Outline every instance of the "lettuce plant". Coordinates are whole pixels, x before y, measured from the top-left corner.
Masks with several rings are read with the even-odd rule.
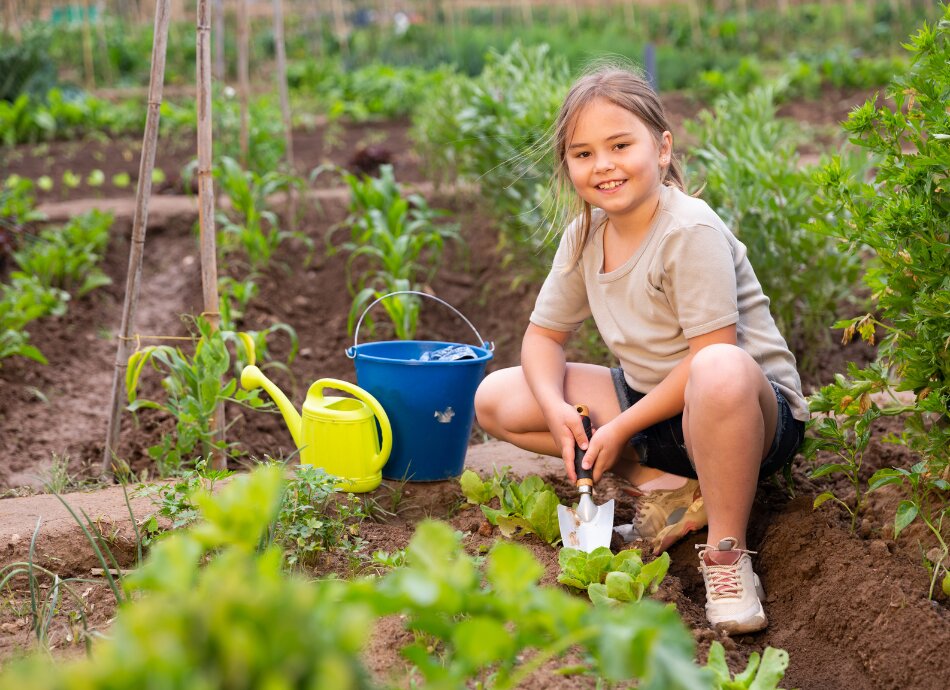
[[[511,537],[520,531],[535,534],[550,545],[560,542],[560,531],[557,515],[557,507],[560,503],[552,487],[536,475],[532,475],[519,482],[507,476],[506,471],[496,473],[487,481],[481,480],[476,473],[466,469],[460,479],[462,491],[470,503],[479,504],[483,513],[490,523],[497,526],[505,537]],[[494,498],[498,498],[500,508],[493,508],[487,505]]]

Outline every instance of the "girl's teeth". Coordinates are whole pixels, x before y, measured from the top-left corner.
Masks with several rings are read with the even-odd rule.
[[[599,185],[599,188],[607,190],[614,188],[622,184],[622,181],[613,181]]]

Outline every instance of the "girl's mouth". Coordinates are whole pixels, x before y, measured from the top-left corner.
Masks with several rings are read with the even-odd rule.
[[[625,184],[626,180],[611,180],[600,184],[596,186],[598,190],[607,192],[612,191],[616,189]]]

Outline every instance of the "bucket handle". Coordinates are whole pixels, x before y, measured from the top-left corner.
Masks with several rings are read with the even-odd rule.
[[[395,291],[384,295],[378,298],[368,305],[360,317],[355,330],[353,346],[345,351],[347,356],[351,359],[355,358],[358,345],[358,341],[359,331],[364,318],[371,309],[378,303],[392,296],[404,294],[410,294],[429,298],[438,302],[447,307],[462,319],[474,332],[480,346],[490,351],[494,351],[494,342],[484,341],[475,327],[464,315],[449,303],[433,295],[418,291],[404,290],[402,291]]]

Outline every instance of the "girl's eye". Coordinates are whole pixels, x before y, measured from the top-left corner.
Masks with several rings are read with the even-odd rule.
[[[576,154],[577,159],[578,158],[585,158],[589,156],[589,152],[583,151]]]
[[[627,143],[619,143],[615,145],[616,149],[620,150],[628,147],[630,145]]]

